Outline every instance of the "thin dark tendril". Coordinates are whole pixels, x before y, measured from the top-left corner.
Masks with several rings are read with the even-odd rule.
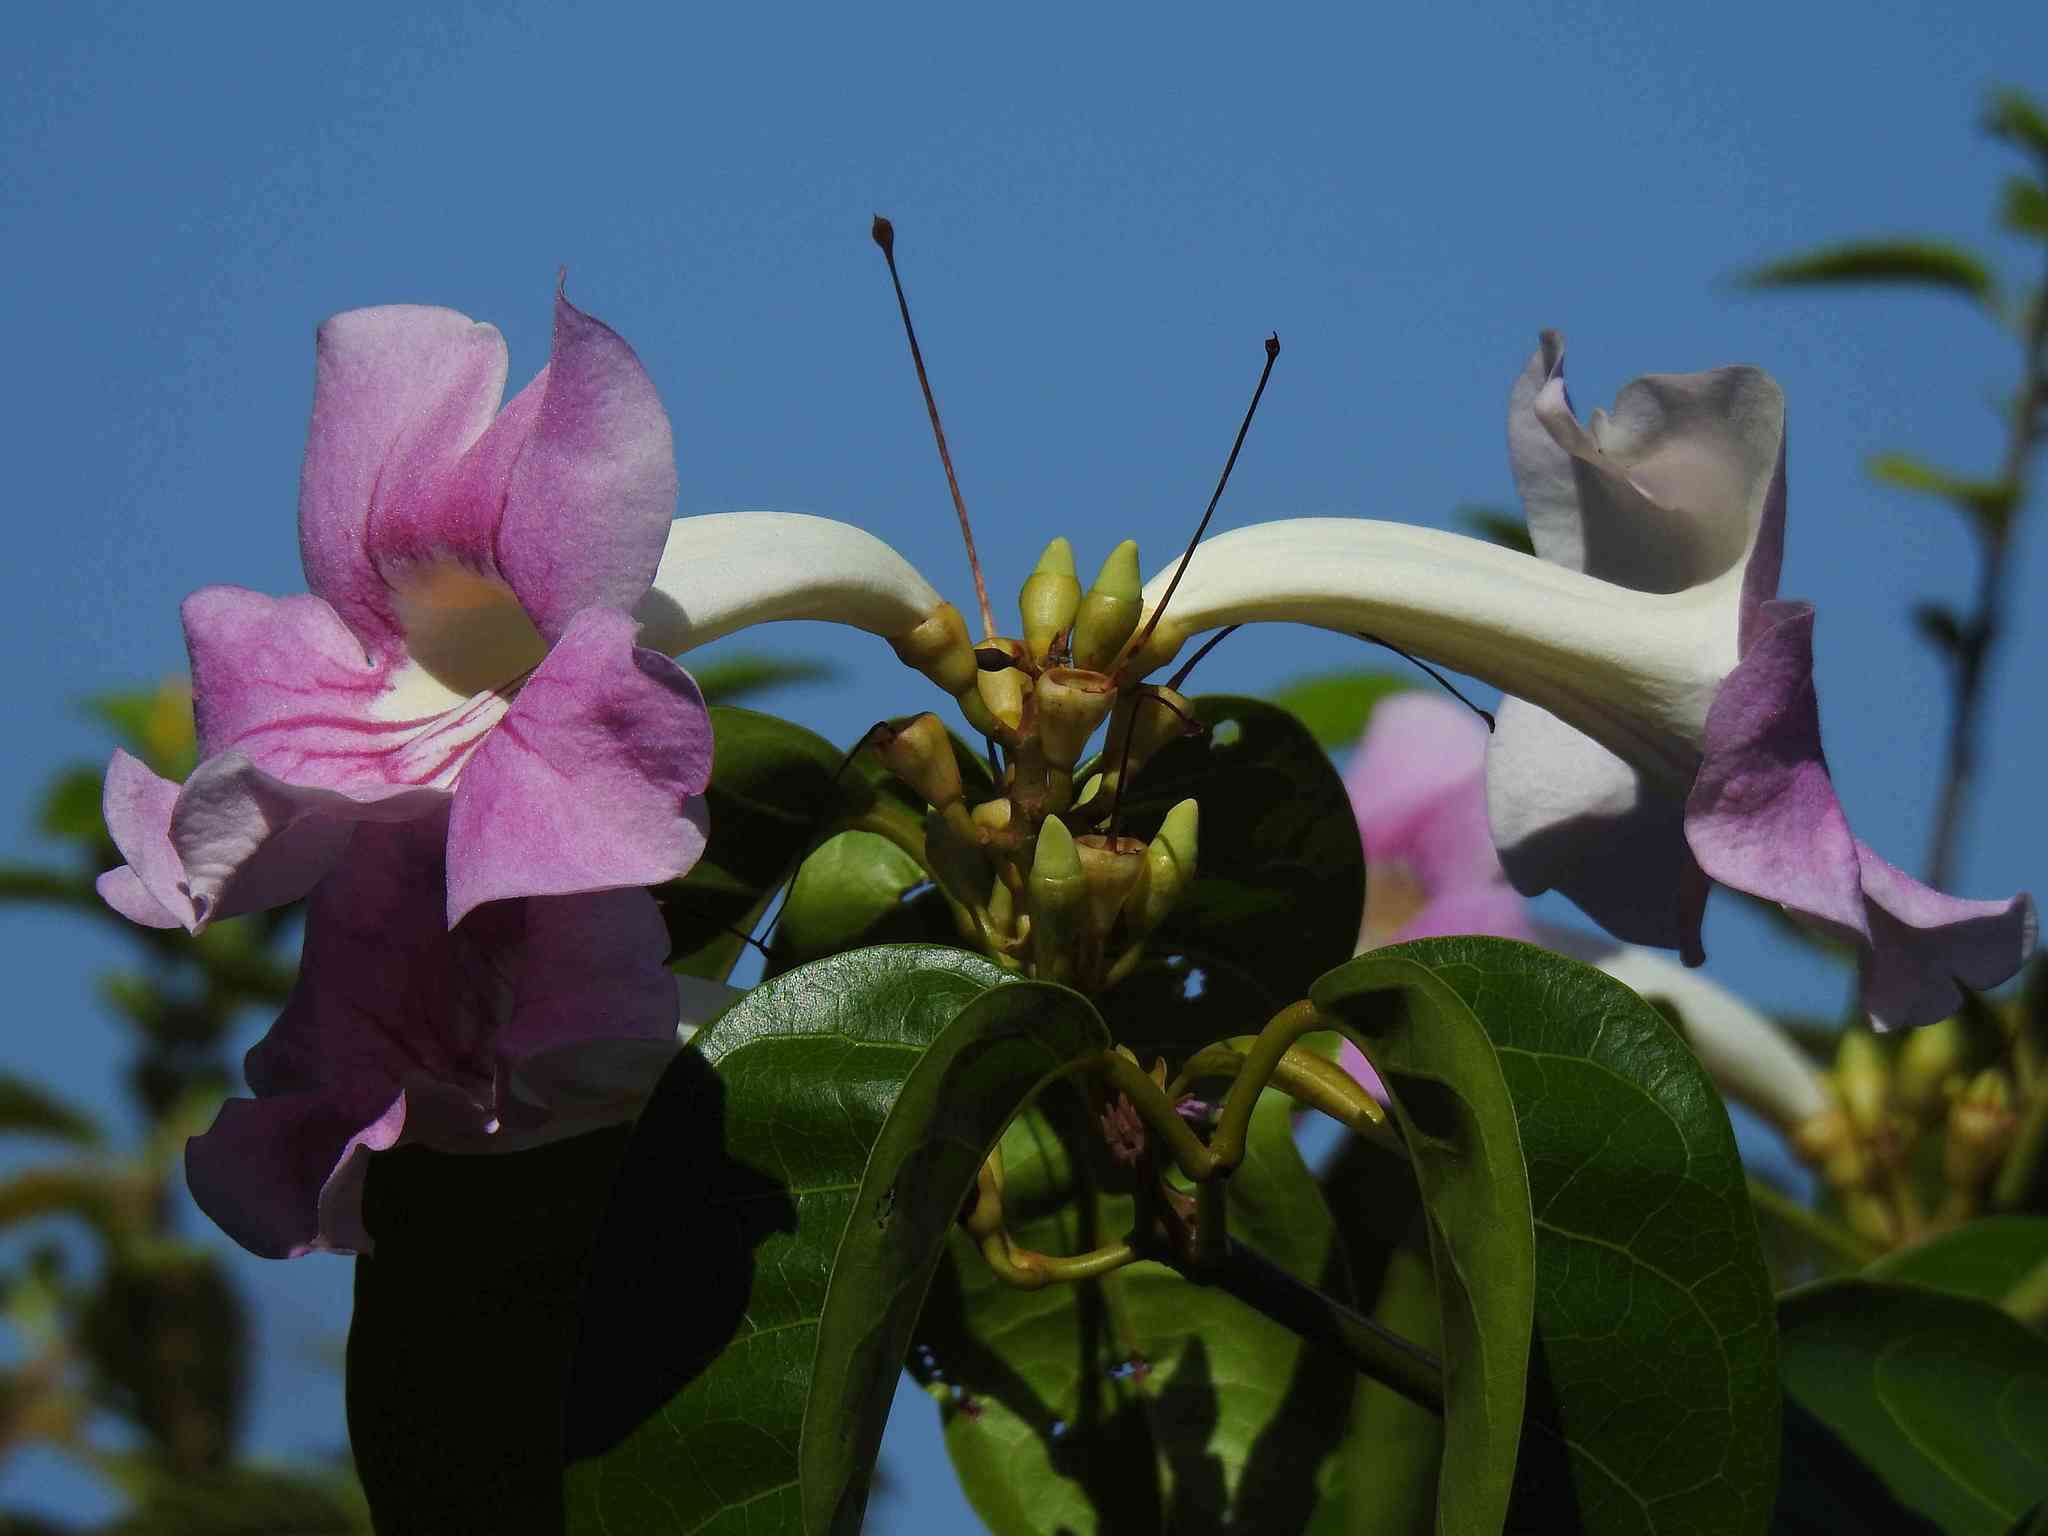
[[[940,421],[939,411],[929,382],[895,261],[893,224],[878,214],[873,219],[870,235],[885,256],[916,371],[956,511],[973,579],[985,636],[996,633],[992,611],[963,498]]]
[[[1374,635],[1360,632],[1357,637],[1371,644],[1387,649],[1425,672],[1443,689],[1478,716],[1485,724],[1490,734],[1496,727],[1496,718],[1492,713],[1476,705],[1432,666],[1401,648]]]
[[[1175,674],[1166,686],[1178,692],[1197,664],[1222,642],[1239,629],[1242,625],[1231,625],[1221,630],[1204,642]]]
[[[1165,593],[1142,630],[1125,652],[1131,657],[1142,652],[1164,614],[1189,562],[1213,515],[1236,462],[1280,351],[1279,337],[1274,332],[1265,343],[1266,360],[1252,398],[1234,441],[1214,492],[1189,544],[1176,568]]]
[[[1117,779],[1110,814],[1109,834],[1113,840],[1119,834],[1122,801],[1129,776],[1130,757],[1136,733],[1136,709],[1149,702],[1162,706],[1178,717],[1186,729],[1184,734],[1197,736],[1206,733],[1207,726],[1187,713],[1157,690],[1146,686],[1134,694],[1132,724],[1126,735],[1117,771]]]
[[[770,955],[766,945],[752,934],[732,924],[722,924],[721,928],[723,932],[739,938],[746,944],[757,950],[766,959]]]

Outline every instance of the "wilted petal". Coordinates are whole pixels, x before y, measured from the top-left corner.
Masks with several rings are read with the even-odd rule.
[[[654,885],[688,871],[703,850],[706,828],[702,800],[711,767],[711,731],[701,696],[687,674],[661,654],[634,645],[634,622],[624,614],[592,608],[577,617],[542,666],[527,680],[510,712],[467,765],[456,792],[449,842],[448,922],[457,923],[479,903],[511,897]]]
[[[415,305],[354,310],[331,318],[318,331],[314,404],[301,480],[300,541],[308,588],[336,608],[351,630],[374,646],[395,641],[399,623],[385,580],[373,563],[367,539],[374,508],[379,502],[416,495],[441,478],[490,425],[504,389],[508,354],[497,330],[449,310]]]
[[[653,586],[635,610],[646,646],[673,656],[754,624],[786,620],[818,620],[841,623],[889,639],[900,638],[925,620],[942,601],[936,589],[893,548],[863,530],[828,518],[777,512],[738,512],[677,519],[672,525]]]
[[[1971,901],[1948,896],[1904,874],[1858,841],[1856,847],[1872,942],[1862,961],[1862,1002],[1878,1030],[1933,1022],[1956,1012],[1964,1002],[1957,983],[1979,990],[1995,986],[2014,975],[2033,951],[2038,937],[2038,915],[2031,898],[2023,894],[2004,901]]]

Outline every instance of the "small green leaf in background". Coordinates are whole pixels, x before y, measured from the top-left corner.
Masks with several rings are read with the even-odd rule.
[[[1132,977],[1104,995],[1100,1004],[1118,1039],[1140,1053],[1182,1051],[1261,1027],[1273,1013],[1304,996],[1316,977],[1354,953],[1363,906],[1364,864],[1356,820],[1342,782],[1310,730],[1284,709],[1253,699],[1211,694],[1190,701],[1209,734],[1176,741],[1159,753],[1132,785],[1123,813],[1123,831],[1150,838],[1173,804],[1195,797],[1202,815],[1196,880],[1151,943],[1149,956]]]
[[[1016,982],[992,963],[954,948],[903,945],[856,951],[801,967],[756,988],[717,1021],[671,1072],[641,1121],[592,1270],[571,1412],[570,1529],[597,1532],[816,1532],[857,1530],[894,1385],[924,1289],[989,1145],[1047,1077],[1109,1044],[1101,1019],[1080,995],[1044,983]],[[753,1250],[746,1294],[707,1301],[694,1290],[729,1272],[721,1242],[684,1232],[666,1253],[659,1242],[678,1183],[707,1183],[688,1198],[724,1210]],[[663,1397],[654,1378],[638,1377],[650,1344],[635,1320],[677,1310],[721,1311],[730,1340],[699,1338]],[[718,1139],[724,1174],[699,1155],[677,1156],[678,1137],[694,1147],[708,1133]]]
[[[1957,506],[1984,532],[1995,534],[2003,531],[2014,510],[2016,490],[2009,482],[1975,480],[1936,468],[1910,456],[1896,453],[1872,456],[1867,465],[1870,475],[1881,483],[1912,492],[1945,498]]]
[[[162,777],[182,782],[196,765],[196,743],[189,681],[181,677],[168,679],[153,689],[95,695],[86,700],[87,713],[111,729],[121,744]]]
[[[1984,120],[1985,131],[2032,155],[2041,161],[2044,171],[2048,173],[2048,114],[2024,92],[2008,89],[1994,93]]]
[[[1515,1514],[1532,1528],[1602,1532],[1762,1532],[1774,1506],[1780,1433],[1772,1298],[1743,1171],[1722,1100],[1689,1048],[1658,1011],[1598,969],[1513,940],[1445,937],[1381,951],[1425,966],[1468,1004],[1492,1038],[1514,1106],[1533,1205],[1536,1239],[1535,1350]]]
[[[1295,716],[1322,747],[1335,752],[1355,745],[1364,732],[1376,705],[1389,695],[1409,690],[1413,685],[1402,678],[1367,670],[1346,670],[1299,679],[1273,692],[1269,702]]]
[[[1525,554],[1534,555],[1533,541],[1525,518],[1509,510],[1487,506],[1469,506],[1458,509],[1457,520],[1481,537],[1489,541]]]
[[[2001,223],[2009,232],[2040,239],[2048,239],[2048,189],[2031,178],[2015,176],[2009,178],[2005,186],[2000,215]]]
[[[1932,1520],[1947,1536],[2001,1536],[2048,1494],[2048,1342],[1990,1304],[1913,1286],[1854,1279],[1824,1282],[1787,1293],[1778,1307],[1781,1360],[1785,1393],[1825,1425],[1883,1481],[1900,1501]]]
[[[2037,1289],[2048,1271],[2048,1218],[2018,1215],[1983,1217],[1919,1244],[1887,1254],[1863,1271],[1867,1279],[1917,1285],[2008,1307],[2013,1297],[2028,1295],[2030,1280]]]
[[[1517,1138],[1516,1113],[1495,1049],[1475,1012],[1433,968],[1406,954],[1417,945],[1365,954],[1319,978],[1309,994],[1316,1007],[1356,1035],[1387,1089],[1411,1159],[1427,1224],[1441,1321],[1445,1392],[1443,1451],[1437,1479],[1437,1529],[1450,1534],[1500,1531],[1515,1483],[1538,1278],[1529,1171]]]
[[[135,1508],[102,1529],[101,1536],[371,1536],[372,1527],[360,1493],[341,1478],[328,1479],[239,1466],[196,1477],[148,1478]],[[390,1532],[409,1528],[395,1521],[385,1528]]]
[[[1744,285],[1758,288],[1847,283],[1902,283],[1946,288],[1987,304],[1995,298],[1995,280],[1979,258],[1957,247],[1935,240],[1902,239],[1849,242],[1765,265],[1744,275]]]
[[[741,653],[691,659],[688,669],[708,705],[733,705],[751,697],[783,687],[838,680],[841,670],[822,659]]]
[[[952,1464],[975,1511],[997,1536],[1141,1536],[1301,1530],[1338,1475],[1334,1459],[1359,1381],[1350,1369],[1220,1291],[1200,1287],[1161,1265],[1138,1262],[1094,1281],[1025,1292],[999,1281],[964,1235],[954,1237],[920,1323],[912,1369],[938,1402]],[[1038,1251],[1068,1255],[1118,1240],[1134,1223],[1130,1184],[1103,1156],[1101,1132],[1071,1093],[1019,1120],[1004,1138],[1005,1203],[1017,1241]],[[1229,1182],[1232,1235],[1298,1277],[1344,1294],[1347,1282],[1330,1215],[1293,1142],[1291,1101],[1269,1092],[1254,1109],[1244,1162]]]
[[[85,1146],[98,1145],[103,1139],[101,1130],[91,1116],[67,1104],[40,1085],[15,1075],[0,1073],[0,1135],[30,1135]]]

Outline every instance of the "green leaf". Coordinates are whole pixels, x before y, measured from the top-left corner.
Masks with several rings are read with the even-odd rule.
[[[1387,951],[1425,965],[1474,1011],[1494,1043],[1514,1106],[1535,1216],[1537,1281],[1533,1370],[1515,1513],[1542,1528],[1606,1531],[1762,1532],[1773,1508],[1780,1432],[1771,1292],[1742,1168],[1722,1100],[1688,1046],[1653,1007],[1595,968],[1513,941],[1486,937],[1427,940]]]
[[[857,830],[839,833],[822,844],[801,864],[770,941],[770,974],[840,951],[886,943],[953,940],[955,933],[942,898],[927,902],[916,898],[929,883],[923,868],[899,847],[875,834]]]
[[[326,1479],[259,1468],[233,1467],[216,1471],[178,1476],[153,1473],[137,1506],[103,1529],[102,1536],[281,1536],[372,1536],[369,1517],[360,1492],[341,1478]],[[386,1530],[396,1531],[410,1528],[394,1522]]]
[[[131,1246],[108,1265],[79,1321],[76,1340],[91,1363],[97,1384],[145,1434],[168,1463],[187,1468],[224,1464],[232,1452],[248,1392],[248,1326],[240,1296],[217,1258],[184,1245]]]
[[[1881,1257],[1863,1271],[1867,1279],[1917,1285],[2000,1305],[2048,1263],[2048,1217],[2012,1215],[1984,1217],[1915,1245]]]
[[[1437,1530],[1446,1533],[1499,1532],[1509,1507],[1521,1435],[1538,1275],[1529,1180],[1502,1063],[1478,1017],[1445,978],[1412,955],[1420,945],[1362,955],[1319,979],[1309,993],[1319,1011],[1341,1021],[1357,1039],[1388,1089],[1410,1156],[1428,1229],[1441,1323],[1446,1396],[1443,1451],[1437,1479]]]
[[[1224,1037],[1254,1031],[1273,1013],[1304,996],[1315,978],[1353,954],[1364,898],[1364,866],[1356,823],[1344,785],[1310,730],[1282,708],[1252,699],[1213,694],[1192,700],[1193,711],[1210,729],[1206,736],[1179,740],[1158,753],[1132,787],[1124,812],[1125,831],[1150,839],[1173,804],[1193,796],[1202,808],[1198,873],[1179,907],[1153,938],[1148,959],[1132,977],[1104,995],[1100,1004],[1119,1040],[1139,1050],[1181,1051]]]
[[[1300,1530],[1337,1476],[1336,1450],[1358,1382],[1351,1371],[1221,1291],[1202,1288],[1157,1263],[1136,1263],[1096,1280],[1025,1293],[999,1281],[964,1235],[955,1237],[920,1321],[912,1369],[939,1406],[949,1452],[971,1504],[997,1536],[1023,1536],[1058,1530],[1121,1536],[1163,1531]],[[1012,1235],[1034,1251],[1071,1255],[1118,1239],[1134,1224],[1129,1172],[1112,1166],[1078,1096],[1069,1090],[1011,1127],[1002,1144]],[[1245,1159],[1228,1186],[1232,1234],[1298,1277],[1344,1293],[1346,1278],[1329,1213],[1293,1142],[1290,1103],[1269,1092],[1254,1110]]]
[[[2013,176],[2006,182],[2001,207],[2000,219],[2006,229],[2019,235],[2048,239],[2048,188],[2029,177]]]
[[[2009,483],[1976,480],[1946,472],[1905,454],[1884,454],[1871,457],[1866,469],[1879,482],[1912,492],[1938,496],[1951,501],[1985,533],[2000,533],[2009,522],[2017,503],[2017,489]]]
[[[12,1074],[0,1073],[0,1134],[30,1135],[86,1146],[98,1145],[104,1138],[100,1127],[88,1114],[66,1103],[38,1084]]]
[[[1987,132],[2037,157],[2048,171],[2048,114],[2025,93],[2019,90],[2005,89],[1994,93],[1984,119],[1984,127]]]
[[[179,782],[186,778],[196,764],[196,742],[189,682],[175,677],[154,688],[90,696],[85,702],[85,711],[111,729],[119,741],[156,773]]]
[[[1953,1536],[2000,1536],[2048,1493],[2048,1341],[1984,1302],[1918,1288],[1857,1279],[1824,1282],[1791,1292],[1779,1304],[1779,1330],[1785,1391],[1872,1468],[1898,1499]]]
[[[1522,516],[1504,509],[1485,506],[1468,506],[1459,509],[1458,520],[1475,533],[1489,541],[1534,556],[1534,546],[1527,522]]]
[[[35,819],[40,832],[54,839],[97,847],[107,839],[102,813],[102,772],[93,768],[75,767],[60,771],[45,790]]]
[[[1920,239],[1894,239],[1844,243],[1765,265],[1746,274],[1741,281],[1754,288],[1856,283],[1902,283],[1946,288],[1987,304],[1995,297],[1995,282],[1986,266],[1975,255],[1943,242]]]
[[[1269,702],[1297,717],[1321,746],[1332,751],[1351,747],[1362,737],[1374,709],[1386,696],[1412,687],[1406,680],[1382,673],[1359,670],[1346,670],[1297,680],[1278,689]]]
[[[690,671],[708,705],[732,705],[745,698],[784,687],[837,680],[842,676],[841,669],[822,659],[742,653],[699,660],[693,658]]]
[[[765,983],[725,1013],[671,1073],[641,1122],[593,1271],[585,1318],[615,1342],[585,1334],[583,1361],[613,1361],[573,1391],[572,1451],[593,1453],[569,1470],[572,1529],[598,1531],[856,1531],[885,1417],[919,1305],[980,1164],[1008,1122],[1051,1076],[1109,1045],[1107,1030],[1085,998],[1050,984],[1017,981],[983,958],[936,946],[893,946],[834,956]],[[748,1293],[716,1303],[733,1337],[709,1356],[699,1342],[696,1373],[668,1382],[665,1401],[647,1382],[621,1392],[617,1368],[644,1355],[647,1344],[616,1297],[669,1270],[649,1258],[648,1225],[679,1179],[704,1179],[705,1159],[674,1157],[677,1136],[701,1139],[718,1135],[729,1172],[695,1202],[724,1208],[752,1251]],[[671,1283],[689,1286],[710,1269],[701,1242],[678,1260]]]

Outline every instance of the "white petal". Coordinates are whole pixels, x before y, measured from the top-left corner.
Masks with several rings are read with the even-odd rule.
[[[1819,1071],[1775,1023],[1708,978],[1657,953],[1570,930],[1542,926],[1537,937],[1544,946],[1592,963],[1646,999],[1665,998],[1681,1017],[1686,1038],[1713,1080],[1725,1093],[1790,1131],[1828,1106],[1829,1098]]]
[[[1217,536],[1198,547],[1138,670],[1161,666],[1194,633],[1248,621],[1288,621],[1376,637],[1538,704],[1680,794],[1693,780],[1707,707],[1736,658],[1740,567],[1689,591],[1655,595],[1598,580],[1478,539],[1393,522],[1334,518],[1286,520],[1249,526]],[[1161,601],[1174,572],[1171,566],[1146,585],[1147,614]]]
[[[678,519],[673,525],[652,588],[634,611],[642,626],[640,644],[673,656],[754,624],[782,620],[821,620],[841,623],[894,640],[919,625],[943,600],[934,587],[893,548],[859,528],[827,518],[777,512],[737,512]]]

